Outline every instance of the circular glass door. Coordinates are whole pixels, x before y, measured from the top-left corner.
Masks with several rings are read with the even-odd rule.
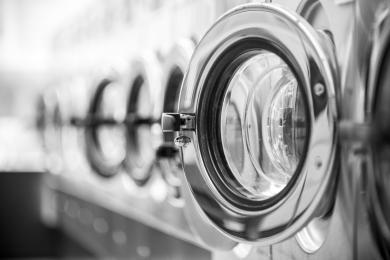
[[[262,50],[255,52],[242,63],[238,67],[233,74],[223,95],[220,116],[220,137],[222,145],[222,151],[228,167],[233,175],[223,177],[231,185],[231,189],[239,191],[242,196],[255,200],[262,201],[273,198],[284,189],[292,179],[305,152],[309,128],[307,112],[307,105],[292,69],[280,57],[269,51]]]
[[[219,19],[201,40],[192,57],[181,91],[178,114],[163,114],[163,130],[177,132],[179,136],[174,140],[181,147],[185,176],[190,188],[183,190],[196,200],[188,206],[200,209],[198,216],[194,216],[195,210],[189,209],[192,221],[205,224],[195,225],[200,236],[207,242],[212,243],[206,222],[230,239],[239,242],[255,242],[260,245],[268,245],[279,242],[295,234],[313,217],[323,214],[322,202],[330,201],[335,175],[334,167],[335,145],[335,123],[337,112],[335,91],[338,85],[335,57],[331,47],[332,43],[326,34],[319,33],[301,17],[282,8],[271,4],[252,4],[235,9]]]
[[[89,113],[90,117],[90,125],[86,128],[87,150],[88,158],[92,167],[101,175],[107,177],[115,175],[120,169],[125,158],[126,148],[126,129],[123,123],[126,111],[125,99],[123,97],[123,90],[119,84],[111,80],[105,79],[98,86],[94,97],[92,101]]]

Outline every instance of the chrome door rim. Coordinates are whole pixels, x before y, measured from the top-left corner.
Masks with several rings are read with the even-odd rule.
[[[219,19],[203,38],[197,48],[193,56],[187,73],[184,80],[180,101],[179,112],[196,114],[200,105],[202,89],[212,65],[221,53],[234,43],[251,36],[248,27],[252,29],[253,37],[266,38],[259,28],[264,29],[264,25],[259,19],[259,12],[263,12],[263,19],[275,17],[286,23],[299,33],[296,35],[288,35],[299,42],[304,41],[305,47],[310,48],[311,57],[304,57],[305,61],[311,59],[317,64],[325,81],[327,100],[327,105],[321,116],[310,111],[312,119],[311,139],[309,146],[309,154],[304,163],[303,168],[305,172],[318,187],[313,190],[303,189],[305,182],[301,175],[294,186],[296,192],[290,192],[281,200],[266,209],[253,212],[235,207],[222,196],[208,175],[203,156],[200,152],[199,137],[199,118],[197,118],[196,132],[181,131],[193,140],[188,145],[182,149],[186,179],[191,187],[190,193],[198,200],[202,196],[213,202],[214,207],[219,213],[221,219],[213,219],[210,211],[201,207],[215,227],[229,238],[239,242],[246,242],[267,245],[279,242],[291,236],[308,222],[312,216],[318,213],[319,205],[328,189],[328,185],[333,176],[332,170],[336,147],[335,142],[335,121],[337,116],[335,87],[339,83],[334,81],[337,77],[336,63],[331,49],[302,18],[275,5],[265,4],[250,4],[235,9]],[[258,223],[259,233],[248,235],[237,235],[221,226],[222,221],[235,222],[230,224],[239,226],[249,218],[255,218],[262,221]],[[322,156],[320,169],[316,169],[319,154],[316,145],[321,143],[326,143],[325,156]],[[294,208],[301,213],[295,212],[295,218],[276,217],[275,212],[286,214],[283,210],[279,211],[280,206],[291,212]],[[267,235],[261,232],[272,226],[283,227],[283,232],[277,231]],[[307,95],[312,97],[312,92],[307,75],[304,76]],[[208,187],[200,193],[193,188],[202,187]],[[324,126],[329,131],[323,135],[319,135]],[[312,108],[315,101],[309,98],[309,106]],[[278,224],[272,223],[269,218],[271,215]],[[319,175],[324,178],[320,181],[313,175]],[[291,203],[292,198],[301,204]],[[311,200],[302,202],[301,197]],[[277,40],[279,35],[273,35]],[[324,186],[319,182],[325,182]]]

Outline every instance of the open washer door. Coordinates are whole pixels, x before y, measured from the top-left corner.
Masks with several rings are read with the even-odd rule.
[[[163,131],[179,132],[175,142],[181,149],[187,186],[184,190],[188,215],[201,238],[209,245],[218,248],[232,248],[237,242],[254,243],[265,246],[276,243],[292,236],[301,229],[314,217],[324,214],[333,195],[331,189],[335,179],[334,160],[336,149],[336,128],[337,108],[335,91],[338,87],[338,78],[332,44],[327,34],[313,29],[303,18],[278,6],[270,4],[252,4],[239,7],[220,18],[206,34],[195,50],[183,83],[177,113],[164,113],[162,120]]]

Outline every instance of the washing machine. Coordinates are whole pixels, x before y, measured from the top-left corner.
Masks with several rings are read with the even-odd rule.
[[[350,97],[345,99],[345,114],[347,118],[343,126],[348,142],[344,145],[351,151],[346,158],[348,171],[346,175],[353,187],[350,192],[355,210],[354,219],[355,223],[354,236],[354,259],[390,259],[389,226],[389,213],[388,209],[389,197],[387,186],[389,181],[388,174],[388,157],[387,117],[389,112],[386,103],[389,94],[387,85],[388,77],[388,53],[390,25],[389,8],[389,1],[357,1],[355,9],[355,21],[354,42],[350,70],[352,84],[346,90],[346,94]]]
[[[64,92],[63,96],[66,109],[64,113],[63,132],[62,139],[63,137],[63,143],[64,177],[69,179],[76,178],[82,183],[88,179],[86,172],[88,172],[90,168],[85,151],[85,138],[83,129],[77,124],[81,119],[86,117],[87,115],[90,97],[89,80],[84,73],[71,74],[68,79],[63,81],[64,88]]]
[[[338,131],[343,84],[352,36],[354,3],[346,1],[301,1],[291,2],[277,1],[277,3],[257,3],[238,6],[217,20],[199,42],[192,57],[181,88],[178,107],[176,113],[164,113],[162,117],[162,131],[175,134],[174,144],[180,148],[184,173],[182,180],[186,214],[192,226],[205,245],[212,250],[217,258],[262,258],[352,259],[352,239],[350,231],[351,223],[343,223],[344,209],[339,197],[340,153]]]
[[[46,88],[38,98],[38,107],[39,121],[38,129],[40,132],[42,139],[43,146],[46,156],[45,164],[48,171],[57,174],[62,171],[63,164],[62,144],[63,146],[62,137],[62,129],[64,105],[64,100],[61,94],[60,85],[49,86],[51,87]]]
[[[161,75],[160,62],[154,53],[148,53],[134,59],[129,67],[129,73],[125,79],[129,87],[126,109],[127,133],[127,150],[124,162],[126,171],[136,185],[141,187],[147,185],[152,176],[155,171],[156,153],[157,147],[160,141],[158,122],[158,114],[156,104],[161,86]]]
[[[122,79],[125,72],[126,62],[112,60],[104,62],[108,65],[86,69],[81,73],[73,74],[65,84],[69,93],[67,103],[69,110],[64,128],[64,156],[66,163],[60,189],[76,192],[82,191],[91,194],[97,193],[108,194],[115,194],[121,185],[120,180],[124,167],[124,162],[126,151],[126,103],[127,87]]]
[[[87,117],[84,119],[85,129],[86,154],[92,169],[98,174],[103,177],[111,177],[119,173],[122,168],[126,152],[126,127],[125,123],[126,111],[126,88],[119,72],[111,68],[110,71],[96,78],[95,88],[89,105]]]
[[[163,76],[161,92],[159,103],[157,104],[160,114],[175,111],[178,105],[178,101],[182,82],[196,43],[193,39],[184,38],[174,44],[166,58],[163,67]],[[162,137],[162,142],[157,151],[157,163],[159,171],[169,187],[169,199],[173,205],[182,206],[184,202],[181,195],[181,182],[179,177],[183,172],[178,148],[173,145],[175,136],[175,133],[165,133]]]

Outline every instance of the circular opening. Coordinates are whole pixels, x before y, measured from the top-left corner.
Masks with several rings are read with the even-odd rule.
[[[228,84],[223,100],[223,104],[221,116],[221,138],[224,155],[236,181],[235,188],[249,198],[259,200],[269,199],[277,194],[287,186],[303,157],[308,131],[308,125],[306,117],[306,104],[294,73],[286,62],[277,55],[271,52],[263,50],[247,60],[237,68]]]
[[[280,44],[260,38],[247,38],[232,45],[218,56],[205,81],[205,85],[201,94],[196,125],[197,127],[199,146],[208,175],[218,191],[225,199],[239,210],[252,211],[262,210],[271,206],[285,197],[298,178],[300,170],[305,160],[310,134],[310,121],[307,97],[302,83],[303,75],[292,53]]]
[[[132,167],[143,169],[149,166],[152,161],[153,161],[155,154],[153,147],[153,136],[150,124],[140,124],[134,123],[129,126],[128,130],[129,150],[129,154],[128,158]],[[131,90],[127,110],[128,116],[131,116],[136,119],[148,119],[152,118],[152,110],[153,106],[152,99],[148,84],[144,77],[140,75],[136,77],[131,86]],[[132,177],[137,180],[144,180],[148,178],[149,172],[147,171],[133,171],[131,173]]]
[[[104,124],[93,127],[93,136],[96,146],[105,162],[110,165],[119,165],[125,159],[126,146],[125,131],[122,125],[111,125]],[[120,121],[124,119],[125,115],[125,106],[120,87],[117,83],[109,81],[100,88],[99,88],[95,97],[95,103],[92,112],[97,118],[106,119],[114,119]]]

